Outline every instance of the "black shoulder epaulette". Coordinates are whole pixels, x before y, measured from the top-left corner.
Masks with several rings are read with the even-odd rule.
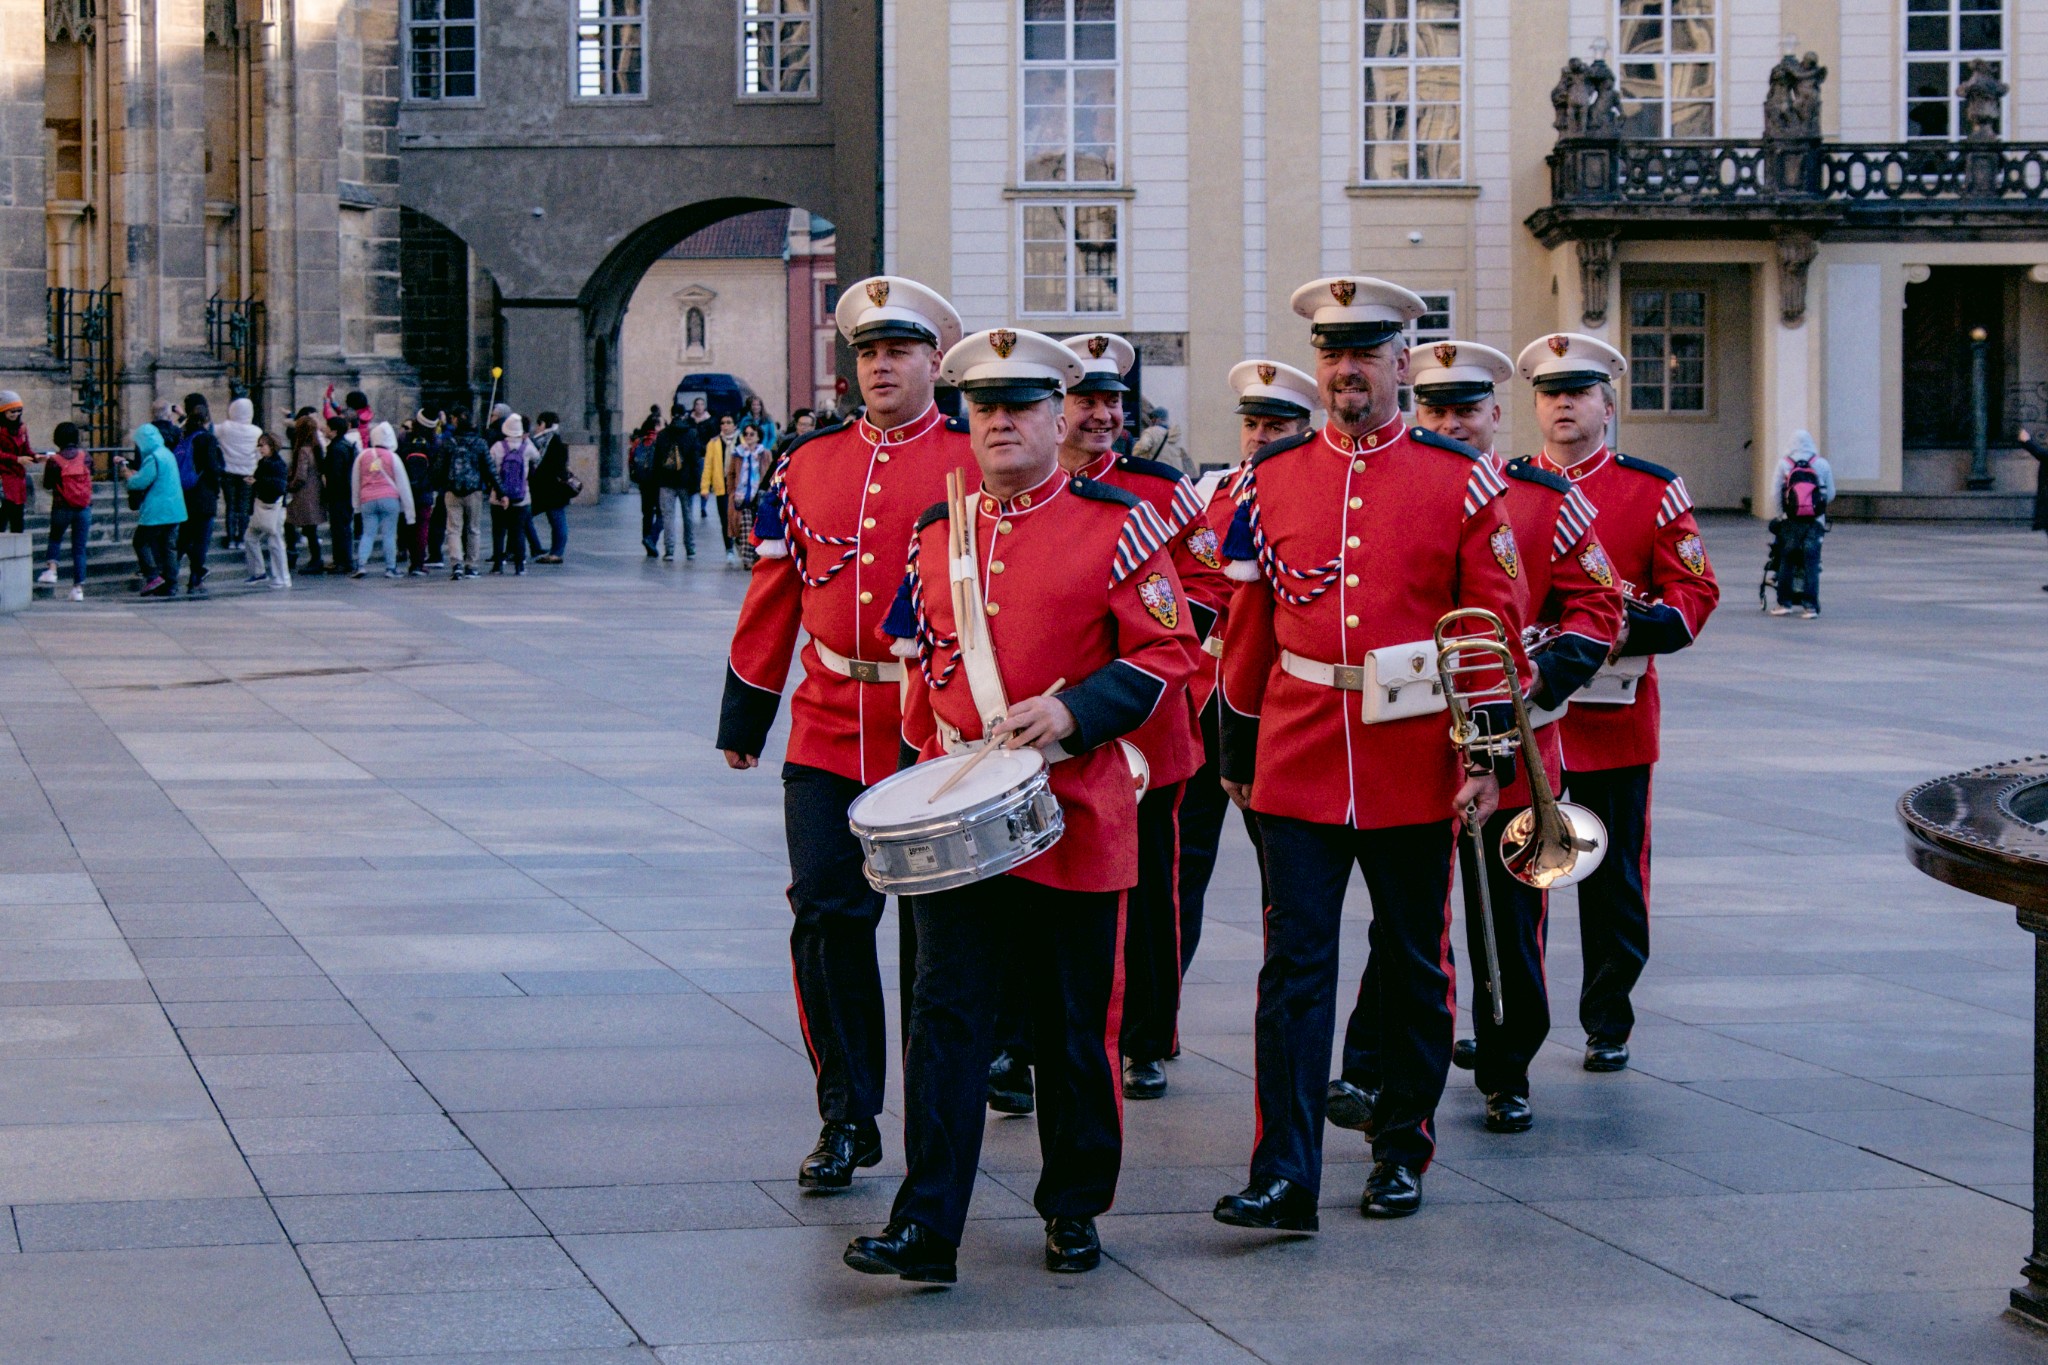
[[[1672,482],[1680,477],[1677,472],[1659,464],[1621,453],[1615,453],[1615,462],[1621,467],[1656,477],[1666,482]]]
[[[1271,457],[1306,444],[1316,436],[1315,431],[1306,431],[1295,436],[1284,438],[1261,447],[1253,456],[1251,462],[1253,467]]]
[[[781,461],[787,461],[799,448],[817,438],[843,430],[849,424],[843,421],[838,423],[816,428],[795,438],[784,450],[780,458]]]
[[[945,519],[948,515],[948,504],[944,501],[940,501],[927,508],[917,519],[914,525],[914,533],[919,533],[933,523]]]
[[[1118,504],[1127,508],[1139,505],[1142,500],[1136,495],[1124,489],[1084,477],[1076,477],[1070,481],[1070,489],[1077,495],[1087,499]]]
[[[1158,461],[1132,455],[1123,455],[1116,461],[1116,468],[1160,478],[1178,484],[1185,476],[1178,467]]]
[[[1417,443],[1455,453],[1475,461],[1485,458],[1483,453],[1466,444],[1422,427],[1410,427],[1408,433]]]
[[[944,426],[948,431],[963,433],[969,431],[969,422],[965,416],[955,416],[945,419]]]
[[[1517,458],[1506,465],[1505,472],[1509,477],[1547,487],[1561,493],[1569,493],[1571,486],[1570,481],[1563,476],[1537,466],[1526,456]]]

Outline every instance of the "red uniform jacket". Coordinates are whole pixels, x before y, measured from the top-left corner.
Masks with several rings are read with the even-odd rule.
[[[1565,473],[1596,510],[1595,528],[1617,586],[1629,601],[1629,636],[1621,652],[1624,656],[1665,654],[1689,646],[1717,604],[1719,591],[1681,478],[1662,466],[1602,449]],[[1585,772],[1653,763],[1659,756],[1660,701],[1657,668],[1652,660],[1632,706],[1574,705],[1560,722],[1567,770]],[[1546,456],[1536,463],[1557,470]]]
[[[1199,519],[1199,530],[1191,530],[1186,538],[1191,544],[1190,551],[1215,560],[1219,572],[1223,572],[1226,591],[1205,641],[1205,657],[1198,661],[1198,675],[1192,687],[1198,716],[1220,686],[1222,673],[1221,653],[1228,628],[1229,604],[1239,585],[1228,578],[1222,546],[1236,512],[1238,495],[1251,461],[1246,460],[1228,470],[1218,481]]]
[[[945,493],[945,474],[958,467],[978,476],[963,422],[948,422],[935,406],[920,418],[885,434],[864,421],[822,429],[788,447],[771,479],[789,549],[786,557],[761,559],[754,568],[731,648],[717,743],[723,749],[759,755],[775,714],[800,629],[848,659],[889,660],[876,635],[905,573],[905,553],[916,517]],[[900,762],[900,685],[860,682],[827,669],[808,640],[801,651],[806,672],[794,695],[787,759],[870,784],[896,771]]]
[[[1242,490],[1239,517],[1259,543],[1261,579],[1244,584],[1232,600],[1223,663],[1223,778],[1253,783],[1251,805],[1259,813],[1362,828],[1382,828],[1447,820],[1460,779],[1460,757],[1449,743],[1447,714],[1424,715],[1367,726],[1360,716],[1361,695],[1295,677],[1281,669],[1281,650],[1321,663],[1360,665],[1372,649],[1430,639],[1440,617],[1455,606],[1484,606],[1519,632],[1515,591],[1521,556],[1500,498],[1507,481],[1492,461],[1463,445],[1422,430],[1406,431],[1398,418],[1355,443],[1329,428],[1262,449]]]
[[[1574,693],[1600,667],[1618,636],[1623,613],[1622,599],[1593,528],[1594,509],[1564,477],[1537,468],[1524,458],[1504,466],[1509,482],[1504,498],[1510,525],[1522,550],[1518,597],[1523,625],[1554,630],[1550,645],[1530,658],[1537,675],[1531,701],[1551,709]],[[1552,795],[1560,794],[1563,765],[1560,723],[1537,728],[1535,736]],[[1506,811],[1531,804],[1526,767],[1519,767],[1514,781],[1503,789],[1500,805]]]
[[[1190,779],[1200,768],[1204,757],[1197,716],[1210,691],[1200,680],[1214,671],[1201,666],[1213,661],[1199,648],[1234,585],[1223,573],[1215,535],[1202,515],[1204,508],[1193,485],[1176,467],[1159,462],[1111,453],[1081,472],[1084,476],[1137,495],[1158,513],[1171,537],[1167,548],[1195,639],[1190,658],[1191,682],[1184,704],[1163,708],[1129,739],[1146,756],[1153,785],[1161,786]]]
[[[1121,891],[1137,884],[1136,800],[1128,762],[1113,741],[1136,730],[1159,710],[1182,706],[1195,640],[1164,546],[1169,533],[1149,506],[1123,490],[1060,473],[1007,503],[977,494],[972,501],[988,631],[1011,702],[1039,695],[1062,677],[1068,683],[1057,695],[1079,727],[1061,746],[1073,755],[1051,766],[1051,788],[1064,812],[1065,832],[1059,843],[1011,874],[1055,889]],[[942,720],[967,740],[982,738],[982,722],[959,661],[957,624],[944,572],[948,551],[947,517],[943,503],[920,518],[910,569],[918,654],[906,695],[904,737],[926,759],[943,752],[936,721]],[[920,566],[930,566],[932,580],[925,583]]]

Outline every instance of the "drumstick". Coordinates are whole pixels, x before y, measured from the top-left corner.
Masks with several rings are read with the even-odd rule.
[[[998,744],[991,738],[958,769],[928,798],[927,804],[932,804],[959,783],[990,753],[999,748],[1007,749],[1008,745]],[[1042,698],[1052,696],[1064,687],[1066,681],[1063,677],[1058,679],[1039,696]]]

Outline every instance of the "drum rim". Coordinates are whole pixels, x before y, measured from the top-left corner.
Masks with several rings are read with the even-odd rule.
[[[1049,785],[1050,769],[1042,755],[1033,750],[1019,749],[1018,754],[1029,753],[1037,757],[1039,767],[1019,783],[973,805],[927,816],[915,822],[877,824],[858,820],[853,812],[868,798],[897,777],[915,771],[916,765],[884,779],[862,792],[848,805],[848,822],[857,834],[894,839],[915,837],[911,831],[952,828],[972,824],[989,815],[1028,801],[1037,789]]]

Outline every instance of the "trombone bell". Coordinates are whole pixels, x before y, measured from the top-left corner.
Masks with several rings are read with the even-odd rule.
[[[1500,853],[1505,870],[1518,880],[1539,890],[1559,889],[1585,880],[1600,866],[1608,846],[1607,832],[1598,817],[1584,805],[1556,801],[1555,810],[1569,837],[1556,842],[1538,838],[1536,807],[1525,808],[1510,819],[1501,836]]]

